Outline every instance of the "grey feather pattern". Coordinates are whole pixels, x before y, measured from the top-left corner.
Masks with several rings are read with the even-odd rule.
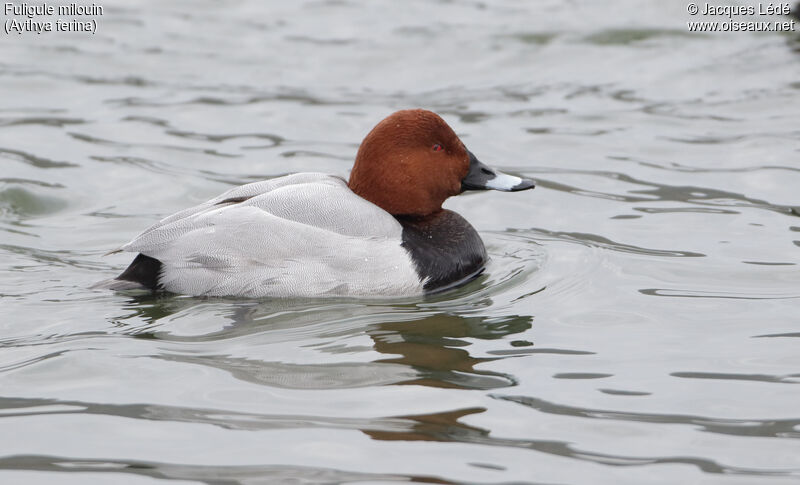
[[[353,193],[341,178],[323,174],[302,173],[236,187],[213,199],[164,218],[120,249],[125,251],[138,252],[160,260],[163,266],[160,282],[166,290],[189,295],[213,295],[293,297],[298,296],[400,296],[421,294],[423,285],[416,273],[409,255],[401,245],[402,227],[389,213]],[[220,203],[230,199],[242,202]]]

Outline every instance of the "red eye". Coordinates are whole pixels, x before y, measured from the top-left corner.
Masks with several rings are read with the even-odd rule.
[[[436,152],[443,151],[444,149],[440,144],[436,144],[431,148]]]

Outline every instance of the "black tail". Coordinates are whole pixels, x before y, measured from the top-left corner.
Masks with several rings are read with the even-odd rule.
[[[162,263],[156,259],[139,253],[129,266],[114,280],[136,283],[145,288],[156,290],[160,289],[159,278],[162,267]]]

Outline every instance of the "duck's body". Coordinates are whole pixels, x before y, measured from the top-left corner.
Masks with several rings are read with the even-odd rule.
[[[530,182],[489,170],[467,151],[449,127],[437,115],[419,109],[394,113],[375,128],[362,144],[349,183],[338,177],[315,173],[301,173],[236,187],[207,202],[171,215],[154,225],[118,250],[140,253],[131,265],[107,287],[121,289],[135,286],[193,295],[263,297],[413,296],[457,285],[481,273],[487,260],[485,248],[475,229],[458,214],[441,208],[442,200],[465,189],[488,188],[520,190],[534,186]],[[385,123],[412,123],[412,131],[428,127],[433,120],[433,138],[420,141],[423,148],[442,153],[446,142],[448,154],[425,153],[421,163],[409,147],[416,137],[405,137],[402,131],[388,142],[400,147],[381,156],[370,153],[386,130]],[[419,164],[429,164],[421,175]],[[397,174],[386,170],[401,168]]]
[[[485,262],[485,251],[479,236],[464,219],[450,211],[440,211],[434,218],[395,218],[386,211],[353,193],[342,178],[318,173],[300,173],[234,188],[211,200],[163,219],[120,249],[143,254],[119,279],[149,288],[194,295],[261,297],[297,297],[366,295],[385,296],[422,294],[425,289],[454,283],[479,271]],[[469,254],[452,250],[454,238],[470,250]]]

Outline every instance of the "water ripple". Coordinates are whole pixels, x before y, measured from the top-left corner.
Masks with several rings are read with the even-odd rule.
[[[28,359],[0,366],[0,373],[23,368],[29,365],[33,365],[49,359],[61,356],[77,349],[73,349],[69,350],[57,351],[41,355]]]
[[[613,420],[662,424],[690,425],[697,427],[703,431],[720,434],[747,437],[756,436],[774,438],[800,438],[800,432],[797,428],[800,424],[800,418],[782,419],[731,419],[679,414],[662,414],[618,411],[565,405],[527,396],[493,395],[497,399],[513,402],[529,407],[543,413],[557,415],[603,420]]]
[[[671,376],[683,378],[702,379],[728,380],[743,381],[751,381],[771,383],[800,384],[800,374],[791,374],[783,376],[760,374],[745,374],[723,373],[701,372],[672,372]]]
[[[15,455],[0,458],[0,470],[19,470],[64,473],[122,473],[167,480],[190,480],[213,485],[241,483],[320,483],[387,482],[408,482],[456,485],[455,482],[431,476],[419,475],[404,475],[358,472],[308,466],[272,465],[192,465],[135,460],[89,459],[42,455]]]
[[[42,157],[37,156],[23,151],[6,148],[0,148],[0,158],[4,158],[25,163],[38,168],[69,168],[80,167],[80,165],[69,162],[57,161]]]
[[[19,117],[15,118],[0,118],[0,127],[6,127],[24,125],[38,125],[56,127],[60,128],[69,125],[75,125],[87,123],[86,120],[75,118],[49,117]]]
[[[20,416],[87,413],[160,420],[172,420],[212,424],[232,429],[270,429],[274,427],[311,426],[357,428],[373,439],[381,441],[435,441],[528,449],[537,452],[608,465],[621,466],[644,466],[658,464],[690,464],[707,473],[758,476],[800,476],[800,469],[784,469],[778,470],[728,466],[703,457],[640,457],[608,454],[581,450],[566,442],[549,440],[510,439],[491,436],[488,430],[459,422],[462,417],[485,412],[486,408],[468,408],[430,414],[401,416],[369,420],[274,416],[224,411],[189,409],[148,405],[113,405],[40,399],[4,398],[0,400],[0,418]],[[492,396],[498,399],[514,402],[545,412],[598,419],[618,419],[662,423],[691,424],[712,432],[745,436],[768,436],[795,437],[798,433],[793,430],[797,420],[763,422],[738,420],[721,420],[690,416],[625,413],[566,407],[552,404],[542,400],[518,396]],[[161,467],[152,464],[134,467],[131,471],[127,465],[117,466],[107,460],[88,460],[92,464],[82,467],[83,460],[51,459],[39,464],[41,457],[13,456],[0,459],[0,469],[57,469],[61,471],[130,471],[136,473],[142,470],[150,472]],[[183,465],[182,469],[196,480],[208,469],[203,466]],[[71,464],[65,469],[60,468],[64,462]],[[173,478],[188,478],[187,474]],[[243,467],[232,467],[238,471]]]
[[[237,158],[242,155],[227,153],[223,153],[216,150],[199,148],[186,146],[171,145],[149,144],[142,143],[134,144],[110,140],[75,132],[69,132],[68,135],[74,139],[95,145],[123,148],[132,148],[151,147],[182,151],[192,153],[201,153],[214,156],[228,158]]]
[[[94,257],[96,255],[92,252],[82,252],[63,250],[48,250],[29,247],[4,244],[0,244],[0,251],[4,251],[23,256],[31,261],[48,267],[57,266],[68,266],[82,269],[99,270],[109,268],[106,264],[99,263],[91,260],[77,259],[82,256]],[[9,267],[10,271],[25,271],[31,267],[28,265],[21,265],[17,264]]]
[[[619,29],[602,30],[591,34],[585,37],[584,41],[591,44],[602,45],[626,45],[635,44],[652,39],[680,37],[693,37],[692,34],[684,30],[676,29],[637,28]]]
[[[538,238],[571,242],[580,244],[587,247],[601,248],[619,252],[664,257],[705,257],[705,254],[688,251],[674,250],[666,250],[647,248],[627,244],[619,243],[599,235],[586,233],[566,232],[552,231],[541,228],[532,228],[524,231],[536,234]],[[511,230],[512,233],[518,230]]]
[[[527,449],[547,454],[566,457],[578,460],[613,466],[645,466],[659,464],[682,464],[693,465],[704,472],[714,474],[731,474],[755,476],[773,476],[800,477],[800,468],[791,468],[778,470],[732,466],[722,464],[708,458],[676,456],[653,457],[627,456],[581,450],[571,443],[553,440],[511,439],[492,436],[488,430],[464,424],[458,421],[462,416],[484,412],[483,408],[475,408],[425,415],[407,416],[403,417],[419,422],[412,431],[392,432],[365,432],[374,439],[385,440],[428,441],[439,441]],[[542,405],[544,412],[553,412],[546,401],[517,396],[505,396],[493,395],[494,398],[514,402],[538,409],[536,405]],[[583,410],[555,405],[555,411],[568,411],[565,414],[583,417]],[[606,419],[605,412],[601,411],[595,416],[590,412],[586,417]],[[790,428],[788,432],[798,434]],[[771,421],[764,426],[775,423]],[[780,423],[784,425],[794,423]]]
[[[166,130],[166,134],[182,138],[195,140],[215,142],[223,142],[236,139],[249,139],[268,140],[272,144],[265,146],[259,146],[265,148],[269,148],[280,145],[285,139],[277,135],[257,133],[233,134],[220,135],[214,134],[206,134],[188,131],[170,130]]]
[[[23,187],[16,186],[16,182],[12,186],[4,188],[0,188],[0,217],[5,218],[6,214],[9,213],[17,217],[26,217],[39,216],[56,213],[62,210],[68,206],[68,201],[61,198],[51,196],[37,193],[29,190]],[[42,183],[40,184],[27,184],[30,185],[37,185],[41,187],[57,188],[58,185]],[[0,184],[4,181],[0,179]]]
[[[42,181],[20,178],[0,178],[0,183],[10,184],[27,185],[31,185],[40,187],[51,188],[65,188],[65,186],[59,183],[50,183]]]
[[[536,181],[539,186],[562,192],[582,196],[606,199],[629,203],[648,202],[675,202],[715,207],[746,207],[767,210],[793,216],[800,216],[800,206],[790,206],[773,204],[764,200],[751,198],[743,194],[719,189],[695,186],[682,186],[663,184],[648,181],[618,172],[598,171],[577,171],[558,171],[559,173],[582,174],[607,178],[636,185],[651,187],[651,189],[631,190],[626,194],[619,194],[589,190],[550,180],[537,176]],[[655,211],[649,208],[634,208],[642,212]],[[541,172],[551,173],[554,171],[541,169]]]
[[[269,148],[283,144],[286,140],[282,136],[265,133],[218,134],[202,133],[178,129],[174,127],[166,120],[159,118],[143,116],[125,116],[121,121],[139,122],[163,128],[165,134],[180,138],[218,143],[239,139],[246,139],[267,140],[271,144],[259,148]]]
[[[181,100],[170,99],[166,101],[131,96],[106,100],[106,103],[117,105],[123,107],[159,107],[185,105],[239,106],[275,102],[293,102],[302,105],[316,106],[331,105],[356,105],[355,101],[327,99],[301,91],[290,91],[262,94],[258,94],[251,89],[233,90],[227,85],[224,90],[228,97],[226,98],[210,95],[196,96]],[[219,85],[200,89],[216,92],[223,91]]]
[[[345,389],[388,385],[412,381],[418,377],[416,372],[409,367],[401,365],[355,363],[295,364],[227,357],[221,355],[195,356],[177,355],[164,353],[154,358],[177,362],[208,366],[228,372],[234,377],[246,382],[273,387],[291,389]]]
[[[689,298],[729,299],[748,300],[776,300],[795,299],[800,298],[800,295],[771,295],[755,296],[749,293],[727,292],[714,292],[702,290],[677,289],[669,288],[646,288],[637,290],[642,294],[652,296],[668,297]]]
[[[800,332],[795,333],[793,332],[791,333],[786,333],[770,334],[758,335],[752,337],[754,338],[776,338],[783,337],[800,338]]]

